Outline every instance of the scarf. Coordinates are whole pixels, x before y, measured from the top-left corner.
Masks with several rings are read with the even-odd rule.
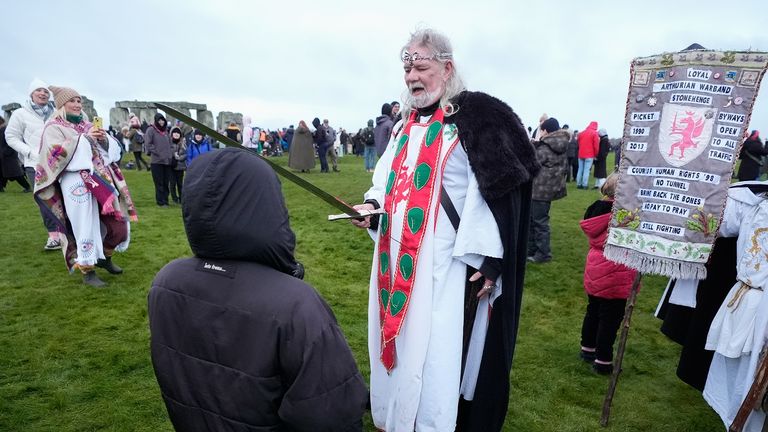
[[[46,105],[41,106],[35,103],[31,100],[28,100],[29,104],[32,109],[36,113],[46,121],[48,120],[48,118],[54,110],[54,103],[49,101]]]
[[[378,247],[379,261],[378,285],[380,302],[379,306],[381,329],[381,362],[389,372],[394,368],[396,355],[394,339],[398,336],[406,315],[415,280],[414,276],[421,245],[425,234],[429,210],[434,205],[435,191],[435,183],[442,146],[444,111],[437,109],[430,122],[421,144],[418,148],[418,155],[414,167],[403,167],[406,159],[411,128],[416,121],[418,113],[413,110],[398,142],[388,179],[386,184],[384,206],[386,213],[380,216],[380,234]],[[397,260],[390,260],[391,230],[389,230],[389,222],[396,209],[396,205],[398,200],[406,202],[405,218]]]
[[[82,114],[78,116],[71,114],[67,113],[66,116],[66,120],[74,125],[77,125],[83,122],[83,118]]]
[[[121,213],[114,208],[114,201],[117,196],[117,191],[105,177],[99,174],[96,170],[92,173],[87,170],[83,170],[79,173],[88,191],[95,197],[101,208],[101,214],[106,215],[114,215],[116,219],[123,220]]]

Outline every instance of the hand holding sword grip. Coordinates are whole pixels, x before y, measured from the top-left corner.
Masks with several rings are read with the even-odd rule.
[[[355,226],[361,228],[370,228],[370,220],[371,216],[370,215],[363,218],[353,218],[349,221]],[[355,205],[354,204],[353,208],[358,211],[362,210],[366,210],[370,211],[375,210],[374,204],[367,203]]]

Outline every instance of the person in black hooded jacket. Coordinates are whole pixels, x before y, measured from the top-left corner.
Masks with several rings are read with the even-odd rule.
[[[194,257],[175,260],[164,267],[155,277],[148,298],[152,363],[169,416],[177,431],[360,431],[367,398],[367,390],[350,350],[330,308],[313,288],[300,280],[304,270],[294,257],[295,236],[291,229],[279,182],[271,168],[256,156],[242,149],[228,148],[200,155],[188,170],[182,203],[184,225]],[[249,224],[243,217],[259,222]]]
[[[744,142],[739,156],[741,160],[737,176],[739,181],[746,181],[759,180],[760,174],[760,169],[763,163],[762,160],[764,156],[768,155],[768,150],[762,142],[759,135],[759,131],[753,130],[748,138]]]

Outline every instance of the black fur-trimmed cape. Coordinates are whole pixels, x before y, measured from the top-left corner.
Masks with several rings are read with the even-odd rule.
[[[477,385],[473,401],[461,401],[457,431],[501,431],[508,408],[510,384],[509,378],[518,329],[527,252],[527,241],[533,180],[539,169],[535,151],[519,118],[508,105],[496,98],[481,92],[463,92],[453,100],[459,111],[445,119],[447,123],[453,123],[458,127],[459,138],[467,153],[470,165],[478,181],[481,193],[490,207],[499,228],[504,250],[503,258],[497,267],[502,277],[503,287],[501,296],[495,301],[489,324]]]

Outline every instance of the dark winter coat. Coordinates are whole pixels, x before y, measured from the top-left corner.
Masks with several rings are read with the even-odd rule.
[[[637,271],[608,260],[603,256],[604,246],[607,239],[609,223],[612,215],[611,208],[613,201],[606,201],[600,200],[590,206],[585,215],[585,219],[580,222],[580,226],[588,238],[590,247],[587,256],[584,274],[584,288],[587,294],[597,297],[608,299],[628,299]]]
[[[563,130],[558,130],[533,143],[536,150],[537,158],[542,167],[535,179],[534,178],[532,199],[540,201],[552,201],[565,197],[567,193],[566,188],[566,177],[568,169],[568,162],[566,154],[569,141],[569,136],[567,132]]]
[[[503,293],[496,300],[491,314],[473,401],[466,403],[461,409],[459,428],[468,431],[501,431],[509,404],[509,378],[518,330],[527,251],[532,183],[540,167],[536,159],[535,151],[519,118],[507,104],[485,93],[464,91],[452,101],[459,110],[444,121],[456,124],[462,146],[466,149],[470,165],[478,182],[480,191],[496,220],[504,250],[502,260],[488,258],[481,268],[487,278],[500,274],[504,282]]]
[[[391,117],[387,115],[382,115],[376,118],[376,125],[374,129],[374,140],[377,154],[380,158],[386,149],[392,132],[393,124]]]
[[[762,166],[762,157],[768,154],[768,150],[759,139],[746,139],[741,150],[740,157],[741,161],[737,176],[740,181],[744,181],[755,180],[760,174],[760,169]]]
[[[321,124],[319,126],[315,126],[316,128],[313,135],[314,142],[320,147],[325,147],[326,149],[334,143],[331,139],[331,134],[328,128],[325,125]]]
[[[184,225],[194,257],[175,260],[164,267],[155,277],[148,297],[152,363],[170,419],[177,431],[360,431],[367,398],[367,390],[344,337],[330,308],[313,288],[292,275],[297,270],[294,255],[295,237],[289,226],[288,215],[276,174],[266,163],[250,152],[233,147],[201,155],[190,168],[185,181],[182,206]]]
[[[127,149],[131,152],[144,152],[144,143],[139,141],[144,138],[144,134],[139,127],[131,127],[128,131],[125,136],[130,142],[129,149]]]
[[[610,152],[611,145],[608,136],[604,136],[599,138],[599,149],[596,157],[594,161],[594,178],[607,178],[607,157]]]
[[[160,131],[154,124],[147,129],[145,136],[145,147],[148,154],[151,157],[150,164],[170,165],[172,156],[171,145],[171,140],[169,134],[165,131]]]
[[[289,152],[290,150],[290,145],[293,139],[294,134],[295,130],[292,126],[285,131],[285,132],[283,136],[283,140],[287,143],[289,147]]]
[[[17,152],[9,146],[6,140],[5,133],[6,125],[3,125],[0,129],[0,178],[15,178],[24,176],[25,173]]]
[[[578,155],[578,142],[576,137],[572,137],[570,141],[569,142],[568,147],[566,153],[568,159],[576,159]]]
[[[187,166],[187,149],[186,140],[182,135],[178,143],[174,143],[172,137],[171,140],[172,162],[171,164],[174,170],[178,171],[182,171],[186,170]],[[175,130],[181,135],[181,128],[175,127],[171,131],[171,135]]]

